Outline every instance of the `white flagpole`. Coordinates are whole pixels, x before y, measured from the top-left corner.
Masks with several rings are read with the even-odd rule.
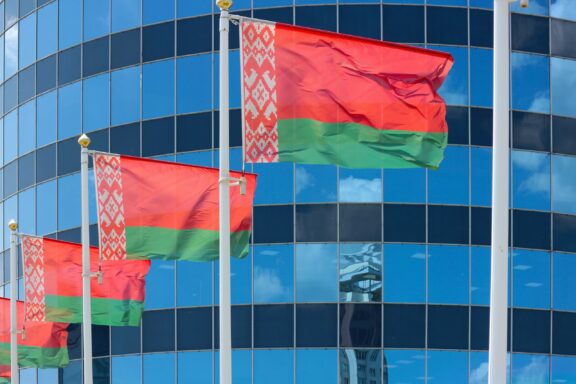
[[[15,384],[19,384],[18,357],[17,337],[18,333],[17,324],[17,295],[18,287],[17,276],[18,264],[17,241],[17,230],[18,226],[16,221],[12,219],[8,224],[10,231],[10,280],[11,284],[10,295],[10,339],[11,383]]]
[[[232,0],[219,0],[215,3],[221,10],[219,27],[220,35],[219,76],[219,195],[220,204],[219,209],[219,271],[220,275],[219,284],[219,312],[220,364],[219,368],[220,374],[220,384],[232,384],[231,345],[231,305],[230,282],[230,188],[229,165],[229,52],[228,48],[229,30],[229,16],[228,11],[232,5]]]
[[[93,384],[92,355],[92,334],[91,311],[91,291],[90,282],[91,278],[90,263],[89,215],[89,209],[88,172],[89,158],[88,147],[91,141],[87,135],[82,134],[78,140],[78,142],[81,147],[81,226],[82,262],[83,321],[82,325],[83,347],[83,368],[84,384]]]

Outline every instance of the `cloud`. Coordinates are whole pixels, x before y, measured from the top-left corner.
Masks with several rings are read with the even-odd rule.
[[[256,266],[254,269],[254,291],[260,301],[269,302],[275,300],[288,300],[290,297],[290,290],[284,286],[280,278],[274,270],[263,268]]]
[[[16,24],[5,33],[5,57],[6,67],[12,67],[17,70],[18,64],[18,24]]]
[[[380,178],[370,179],[360,179],[352,176],[348,176],[340,181],[340,201],[347,202],[378,202],[382,200],[382,184]]]
[[[296,277],[299,291],[305,293],[307,298],[323,298],[335,296],[334,281],[337,275],[337,260],[338,256],[336,246],[327,244],[307,244],[297,246]]]
[[[488,362],[484,362],[479,365],[480,366],[472,370],[470,374],[470,384],[483,384],[487,383],[488,377]]]
[[[520,384],[535,384],[544,383],[549,381],[549,367],[547,357],[543,356],[531,356],[530,362],[524,366],[518,364],[514,364],[514,366],[519,366],[519,369],[514,369],[512,374],[515,379],[515,383]]]
[[[555,156],[553,160],[552,193],[553,191],[553,209],[556,211],[566,213],[576,213],[576,207],[573,202],[574,196],[576,196],[576,178],[573,176],[576,169],[576,159],[571,157],[563,156]]]
[[[315,185],[314,180],[315,182],[313,175],[306,170],[305,168],[301,167],[297,167],[296,170],[296,181],[295,179],[296,194],[302,193],[300,192]]]

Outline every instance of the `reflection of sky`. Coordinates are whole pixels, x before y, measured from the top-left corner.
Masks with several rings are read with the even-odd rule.
[[[490,248],[486,247],[472,247],[471,262],[472,263],[471,270],[471,304],[482,305],[489,305],[490,291]]]
[[[447,383],[466,383],[468,380],[468,353],[464,352],[442,351],[428,351],[428,381],[430,382],[442,384]]]
[[[175,261],[152,260],[150,271],[146,278],[146,294],[145,305],[146,309],[170,308],[174,306],[174,295]]]
[[[470,53],[470,81],[471,105],[475,106],[492,107],[493,89],[493,51],[488,49],[471,48]]]
[[[296,191],[296,202],[332,202],[336,201],[336,167],[331,165],[296,165],[295,185]]]
[[[574,271],[576,271],[576,254],[553,253],[553,303],[554,309],[576,311],[576,295],[573,293],[576,292],[576,279],[574,279]]]
[[[469,182],[468,174],[469,168],[468,164],[469,160],[469,156],[468,147],[458,147],[448,146],[445,151],[445,156],[443,162],[438,170],[429,170],[428,174],[429,176],[429,201],[432,203],[457,204],[468,204],[468,192]]]
[[[212,352],[180,352],[178,355],[178,382],[186,382],[204,384],[212,383]]]
[[[576,117],[576,110],[574,102],[574,91],[576,88],[576,61],[557,58],[551,58],[552,90],[553,91],[552,98],[553,114]],[[576,0],[573,5],[576,9]]]
[[[336,244],[298,244],[296,247],[296,300],[300,302],[332,302],[337,301],[337,248]]]
[[[277,384],[292,384],[294,380],[294,359],[293,350],[254,350],[254,384],[268,384],[272,383]]]
[[[308,350],[298,349],[296,353],[296,383],[301,384],[337,383],[337,370],[338,358],[336,349],[322,350]]]
[[[340,297],[342,301],[368,301],[381,300],[382,276],[382,248],[381,244],[342,244],[340,252]]]
[[[552,383],[557,384],[563,384],[576,383],[576,357],[572,357],[552,356]]]
[[[535,355],[513,354],[512,359],[512,384],[534,384],[549,383],[549,357],[545,355]]]
[[[425,301],[425,286],[426,260],[425,247],[422,245],[398,244],[384,244],[384,297],[386,302],[420,303]]]
[[[488,354],[485,352],[470,352],[470,377],[469,384],[488,384]]]
[[[572,20],[576,20],[576,2],[573,0],[551,0],[550,5],[550,14],[554,17]]]
[[[382,187],[381,170],[359,170],[341,169],[340,173],[339,196],[340,201],[345,202],[378,202],[382,201]]]
[[[274,163],[272,164],[254,164],[254,170],[258,175],[257,186],[254,200],[255,204],[265,204],[286,203],[293,202],[293,188],[294,184],[292,175],[294,165],[291,163]]]
[[[562,156],[554,155],[552,158],[552,180],[553,202],[553,208],[556,212],[576,214],[576,204],[574,204],[574,196],[576,196],[576,157]]]
[[[454,64],[445,81],[441,88],[439,89],[439,93],[444,99],[447,104],[452,105],[468,105],[468,53],[467,48],[459,47],[437,46],[429,46],[430,49],[434,49],[450,53],[454,59]]]
[[[410,168],[406,169],[384,169],[384,202],[408,202],[421,203],[425,202],[426,188],[425,183],[426,179],[425,174],[426,170],[422,168]]]
[[[491,201],[492,185],[491,181],[492,177],[492,148],[471,147],[471,199],[471,204],[477,206],[491,206],[492,202]]]
[[[468,264],[469,259],[468,254],[468,247],[456,246],[429,246],[429,301],[433,303],[468,304],[468,281],[469,271]]]
[[[546,309],[550,309],[550,256],[549,252],[521,250],[514,250],[513,255],[513,305],[519,307],[541,308]]]
[[[424,381],[423,379],[425,375],[425,356],[424,351],[412,350],[386,350],[385,353],[388,373],[388,382],[398,384],[418,383]]]
[[[16,72],[18,68],[18,24],[16,24],[5,33],[5,78],[7,78]]]
[[[512,82],[512,105],[513,109],[537,112],[549,113],[550,107],[549,61],[548,57],[514,52],[511,56]]]
[[[143,356],[144,376],[143,384],[152,384],[164,382],[165,383],[175,383],[175,353],[163,353],[161,354],[148,354]]]
[[[548,16],[548,0],[529,0],[529,6],[523,9],[520,5],[520,1],[516,1],[510,4],[510,11],[521,13],[541,15]]]
[[[512,175],[513,181],[512,186],[514,207],[518,208],[550,210],[550,156],[546,154],[524,151],[512,151]]]
[[[254,268],[254,302],[264,303],[277,302],[288,302],[293,300],[293,246],[259,246],[255,247]]]

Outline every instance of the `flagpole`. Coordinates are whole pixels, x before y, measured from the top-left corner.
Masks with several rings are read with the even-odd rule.
[[[492,180],[491,267],[490,310],[489,335],[489,364],[488,368],[489,384],[499,384],[506,383],[507,364],[508,286],[508,271],[509,205],[509,138],[510,134],[509,121],[510,86],[509,45],[509,6],[510,0],[494,0],[494,45],[493,110],[493,149]]]
[[[89,209],[88,172],[89,158],[88,147],[91,141],[87,135],[82,134],[78,140],[78,142],[81,147],[81,226],[82,260],[82,285],[83,321],[82,325],[83,347],[83,360],[84,384],[93,384],[92,361],[92,343],[91,292],[90,281],[91,277],[90,264],[89,214]]]
[[[18,333],[17,324],[17,295],[18,287],[17,276],[18,264],[17,241],[17,230],[18,226],[16,221],[13,218],[8,224],[10,231],[10,280],[11,284],[10,295],[10,345],[11,379],[11,384],[19,384],[18,357],[17,337]]]

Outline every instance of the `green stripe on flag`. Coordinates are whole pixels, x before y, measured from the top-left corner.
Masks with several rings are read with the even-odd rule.
[[[144,306],[143,302],[132,300],[121,300],[98,298],[92,298],[92,323],[96,325],[125,326],[139,326]],[[46,317],[47,321],[70,323],[82,323],[82,297],[77,297],[50,295],[45,295],[46,311]]]
[[[69,364],[68,348],[46,348],[30,346],[26,346],[18,345],[18,362],[20,367],[31,368],[55,368],[64,367]],[[10,365],[10,343],[0,343],[0,365]]]

